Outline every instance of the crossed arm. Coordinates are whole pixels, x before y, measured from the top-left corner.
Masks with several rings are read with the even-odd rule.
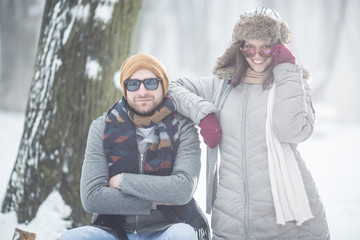
[[[85,210],[91,213],[106,214],[119,214],[123,215],[140,214],[150,214],[151,209],[153,202],[159,202],[168,204],[179,205],[185,204],[191,199],[196,188],[200,169],[200,149],[197,131],[193,124],[187,119],[182,118],[180,122],[180,142],[172,174],[168,176],[154,176],[137,174],[123,173],[121,187],[119,188],[116,178],[109,182],[109,172],[107,162],[103,150],[102,144],[104,125],[104,118],[101,117],[92,123],[90,128],[81,179],[81,199]]]

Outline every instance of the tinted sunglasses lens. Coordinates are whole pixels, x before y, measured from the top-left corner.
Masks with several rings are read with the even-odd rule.
[[[256,52],[256,50],[254,49],[246,48],[245,47],[242,51],[245,57],[251,57],[255,56]]]
[[[263,57],[266,58],[272,57],[271,56],[272,53],[271,48],[265,48],[263,49],[258,53]]]
[[[141,83],[144,83],[145,88],[149,90],[154,90],[158,88],[160,79],[158,78],[148,78],[144,80],[130,79],[126,80],[124,83],[128,91],[137,91],[140,87]]]
[[[135,91],[139,89],[141,82],[142,81],[138,80],[128,79],[130,80],[126,80],[125,83],[126,89],[129,91]]]
[[[154,90],[158,88],[159,83],[159,79],[157,78],[149,78],[144,80],[144,84],[146,88],[146,89],[150,90]]]
[[[246,57],[250,58],[255,56],[256,54],[256,49],[254,48],[243,48],[242,51],[243,55]],[[272,53],[271,48],[264,48],[260,50],[259,51],[259,55],[265,58],[267,58],[271,57]]]

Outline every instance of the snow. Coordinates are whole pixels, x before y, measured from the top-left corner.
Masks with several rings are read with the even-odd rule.
[[[115,72],[113,76],[113,78],[114,86],[118,89],[122,91],[120,83],[120,70],[119,70]]]
[[[85,74],[89,79],[94,80],[101,80],[101,77],[100,72],[101,74],[102,68],[98,61],[94,59],[91,59],[91,57],[87,57],[86,65],[85,70]],[[100,77],[98,77],[99,75],[100,75]]]
[[[65,45],[69,37],[73,27],[76,17],[74,16],[76,11],[75,9],[76,8],[72,9],[71,14],[72,17],[70,22],[64,31],[62,41],[62,45]]]
[[[81,5],[81,1],[79,1],[77,6],[72,9],[72,15],[77,17],[76,18],[76,19],[81,20],[85,23],[88,21],[90,14],[90,7],[91,7],[89,3],[85,4],[86,5]]]
[[[80,5],[81,2],[79,1],[77,6],[74,6],[71,10],[71,20],[69,24],[67,26],[65,30],[63,35],[62,44],[65,45],[71,33],[75,20],[80,20],[84,22],[84,23],[88,21],[90,13],[90,4]]]
[[[315,104],[317,111],[317,119],[315,132],[309,140],[300,145],[300,151],[315,180],[326,211],[332,240],[360,240],[360,229],[357,224],[360,216],[360,191],[356,190],[360,181],[360,166],[358,146],[360,134],[360,125],[340,123],[333,120],[336,114],[333,108],[325,105]],[[70,213],[70,207],[66,205],[58,192],[54,191],[48,197],[41,206],[35,218],[27,225],[17,223],[17,218],[15,212],[5,213],[0,213],[0,239],[12,239],[15,227],[37,234],[36,240],[54,240],[69,227],[70,223],[65,220]],[[22,113],[6,112],[0,112],[0,148],[2,163],[0,170],[0,195],[4,196],[9,178],[15,161],[22,133],[24,117]],[[203,156],[203,165],[198,188],[194,195],[201,207],[205,210],[205,160]]]
[[[101,21],[105,24],[112,18],[112,14],[114,6],[115,3],[119,1],[117,0],[109,0],[107,1],[103,1],[103,3],[99,3],[95,11],[95,14],[94,19]]]

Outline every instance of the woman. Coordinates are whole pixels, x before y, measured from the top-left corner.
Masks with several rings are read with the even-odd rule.
[[[279,14],[274,9],[258,8],[240,16],[240,20],[236,23],[230,45],[216,63],[213,72],[215,77],[196,79],[180,79],[170,84],[170,92],[177,104],[178,111],[198,124],[205,142],[212,150],[208,148],[207,171],[207,212],[212,214],[213,239],[326,239],[330,238],[323,206],[311,175],[297,150],[297,144],[309,138],[312,133],[315,119],[308,72],[296,64],[295,57],[285,45],[290,42],[290,30],[287,24],[281,21]],[[221,132],[220,153],[220,160],[217,162],[217,146]],[[217,126],[216,113],[222,130]],[[281,157],[280,151],[285,157]]]

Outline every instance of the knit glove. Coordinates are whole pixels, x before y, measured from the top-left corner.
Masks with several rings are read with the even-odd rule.
[[[281,44],[277,44],[272,47],[274,65],[277,66],[278,64],[285,63],[290,63],[295,64],[296,60],[295,56],[292,53],[288,48]]]
[[[219,143],[221,139],[221,129],[216,117],[215,113],[211,113],[206,116],[206,117],[202,119],[199,125],[200,129],[200,133],[204,140],[205,144],[211,148],[215,148]]]

